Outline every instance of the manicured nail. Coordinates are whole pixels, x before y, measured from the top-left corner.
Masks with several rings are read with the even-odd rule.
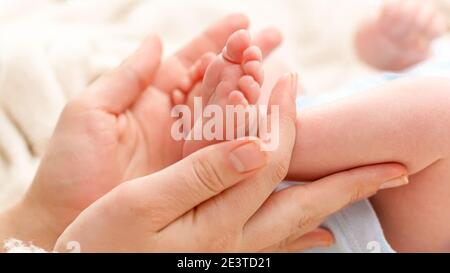
[[[317,243],[315,247],[325,247],[323,248],[331,247],[334,243],[334,242],[333,238],[330,238],[330,236],[320,236],[322,237],[318,238]]]
[[[322,239],[318,244],[319,247],[331,247],[334,243],[335,242],[329,239],[325,239],[325,237],[323,241]]]
[[[409,184],[409,178],[406,176],[402,176],[402,177],[391,180],[386,182],[382,185],[380,189],[387,189],[394,188],[402,186]]]
[[[244,173],[252,171],[260,168],[266,165],[266,156],[265,152],[261,150],[261,148],[258,144],[254,142],[250,142],[237,148],[230,153],[229,158],[230,162],[237,172]]]
[[[317,247],[329,247],[333,245],[334,243],[334,238],[329,232],[324,230],[320,228],[308,234],[316,236],[317,240]]]

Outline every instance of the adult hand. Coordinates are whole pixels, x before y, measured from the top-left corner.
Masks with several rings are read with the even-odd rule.
[[[171,92],[183,83],[189,72],[190,67],[204,54],[208,52],[219,53],[231,33],[248,26],[248,19],[242,15],[234,15],[226,17],[210,27],[172,57],[160,65],[161,45],[157,37],[149,37],[137,51],[116,69],[104,75],[68,104],[63,112],[31,188],[22,202],[7,213],[24,217],[13,217],[15,229],[4,236],[19,238],[23,240],[32,240],[41,247],[53,247],[56,239],[83,209],[124,181],[155,172],[181,159],[182,151],[182,142],[177,142],[170,136],[170,127],[175,120],[169,115],[172,108]],[[258,46],[267,54],[279,44],[280,38],[276,30],[268,29],[257,35]],[[188,84],[195,87],[195,81]]]
[[[295,139],[295,125],[296,115],[294,99],[296,94],[296,77],[288,76],[281,79],[273,91],[270,105],[280,105],[280,146],[273,152],[261,152],[259,141],[239,140],[210,146],[157,173],[122,184],[87,208],[65,231],[58,240],[55,249],[63,252],[70,241],[78,241],[83,252],[137,251],[142,252],[210,252],[275,251],[298,250],[332,243],[332,237],[327,231],[315,229],[324,217],[355,201],[375,193],[385,182],[403,176],[406,169],[396,164],[380,165],[337,174],[306,186],[295,187],[273,194],[274,190],[287,174]]]

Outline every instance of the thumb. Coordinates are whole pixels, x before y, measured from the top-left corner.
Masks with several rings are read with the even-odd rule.
[[[268,110],[269,118],[270,133],[261,133],[262,148],[267,152],[267,167],[262,170],[250,178],[229,190],[222,196],[218,202],[222,206],[216,206],[216,213],[227,219],[232,219],[237,223],[246,224],[249,220],[273,192],[277,186],[285,177],[288,169],[295,140],[295,120],[296,114],[295,101],[295,97],[297,85],[297,77],[291,73],[282,77],[274,88],[272,94]],[[272,119],[272,114],[277,117]],[[238,215],[235,211],[239,211]]]
[[[132,105],[143,91],[147,89],[159,67],[162,51],[162,46],[158,36],[149,36],[143,43],[137,51],[135,52],[118,67],[102,76],[90,86],[86,92],[82,93],[80,99],[85,101],[90,107],[103,110],[115,114],[120,114]]]
[[[126,192],[131,202],[139,207],[133,211],[144,211],[146,216],[156,215],[155,219],[149,219],[152,226],[150,228],[156,231],[160,230],[195,207],[226,190],[241,181],[247,178],[266,165],[266,153],[262,151],[258,140],[245,139],[222,143],[202,149],[173,165],[157,173],[128,183]]]

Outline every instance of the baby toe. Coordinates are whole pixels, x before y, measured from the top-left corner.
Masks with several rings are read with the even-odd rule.
[[[240,89],[247,99],[249,103],[254,104],[256,103],[259,98],[261,92],[261,88],[259,84],[254,80],[252,76],[247,75],[242,77],[239,81],[239,87]]]
[[[447,21],[445,17],[441,15],[437,15],[437,17],[433,22],[431,25],[431,29],[429,32],[430,36],[434,39],[439,37],[443,35],[447,32],[448,28]]]
[[[245,73],[253,78],[260,86],[262,86],[264,79],[264,73],[261,62],[259,61],[252,61],[248,62],[243,65],[243,69]]]
[[[397,1],[388,1],[383,7],[381,11],[380,17],[385,23],[391,22],[395,20],[401,8],[401,3],[400,3]]]
[[[182,91],[177,89],[178,90],[174,90],[172,94],[172,101],[173,105],[178,105],[185,104],[186,99],[186,95]]]
[[[238,64],[242,62],[244,53],[246,49],[250,47],[251,41],[250,36],[247,30],[239,30],[231,35],[226,44],[226,46],[223,52],[223,57],[228,61],[232,63]]]
[[[228,97],[228,104],[234,106],[248,106],[249,104],[243,93],[239,91],[235,90],[230,93]]]
[[[231,82],[227,81],[224,81],[220,82],[215,91],[214,95],[214,99],[211,101],[209,101],[209,104],[221,104],[225,101],[226,102],[228,98],[230,93],[233,91],[234,87],[234,86]]]
[[[262,53],[260,48],[256,46],[251,46],[244,51],[243,56],[243,63],[245,63],[251,61],[257,61],[262,62],[263,56],[262,58]]]
[[[422,33],[427,31],[428,26],[432,21],[433,17],[435,16],[433,8],[429,5],[425,5],[422,10],[418,13],[417,18],[415,21],[417,32]]]

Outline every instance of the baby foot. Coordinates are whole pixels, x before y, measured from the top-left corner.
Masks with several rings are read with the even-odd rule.
[[[183,104],[188,105],[191,109],[193,105],[193,98],[201,96],[202,90],[201,81],[203,80],[207,67],[213,62],[216,57],[216,54],[210,52],[206,53],[189,69],[186,81],[182,84],[176,89],[172,92],[172,101],[174,105],[179,105]]]
[[[378,17],[378,29],[386,38],[400,49],[404,51],[406,59],[410,58],[419,59],[425,59],[428,55],[432,41],[445,33],[447,29],[445,17],[440,13],[431,0],[396,0],[387,2],[383,7]]]
[[[447,27],[445,18],[438,10],[430,0],[398,0],[387,2],[382,9],[379,18],[379,26],[389,38],[397,43],[410,46],[412,42],[429,42],[445,33]]]
[[[390,0],[385,3],[376,16],[368,18],[360,27],[355,38],[355,42],[357,53],[361,60],[374,67],[381,70],[398,71],[404,70],[425,60],[430,56],[432,41],[442,35],[447,31],[447,25],[444,16],[436,9],[431,0]]]
[[[251,46],[251,40],[249,34],[246,30],[240,30],[231,35],[222,53],[212,59],[211,56],[204,56],[203,60],[193,70],[193,74],[201,77],[204,70],[203,80],[201,86],[194,92],[197,97],[201,97],[203,106],[212,105],[216,105],[223,109],[228,105],[236,106],[241,105],[246,106],[250,104],[255,104],[260,96],[261,88],[264,78],[264,73],[262,67],[262,54],[260,49],[255,46]],[[186,140],[184,147],[184,157],[201,148],[216,142],[219,140],[209,141],[205,140]],[[205,70],[203,69],[207,63],[209,64]]]

